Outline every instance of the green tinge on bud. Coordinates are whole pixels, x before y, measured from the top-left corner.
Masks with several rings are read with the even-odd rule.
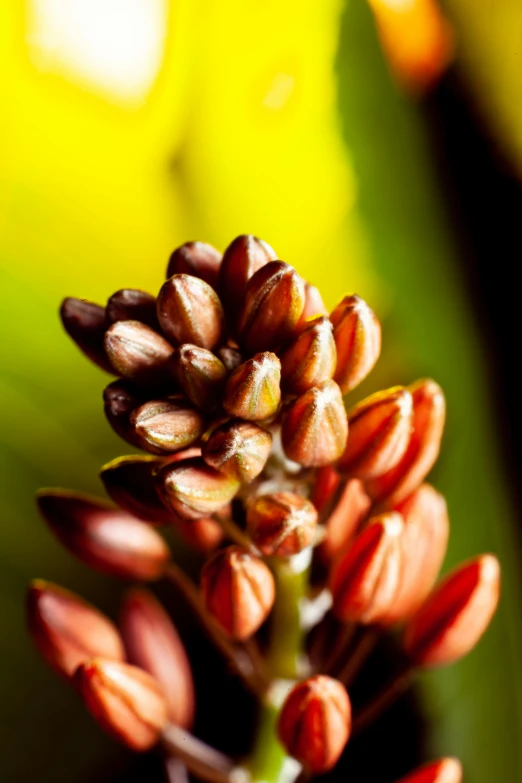
[[[308,322],[304,329],[297,338],[285,351],[281,356],[281,363],[282,385],[284,390],[292,394],[299,394],[333,377],[336,366],[336,350],[331,323],[327,316],[320,316]]]
[[[135,751],[146,751],[157,743],[168,722],[168,710],[166,701],[156,680],[141,668],[101,658],[94,658],[78,666],[74,678],[75,684],[88,709],[102,728],[118,740]]]
[[[268,263],[277,259],[277,253],[265,242],[252,235],[242,235],[235,238],[225,251],[219,275],[219,290],[227,315],[233,324],[239,312],[248,281],[260,268]]]
[[[114,370],[106,355],[104,348],[104,337],[107,326],[105,308],[99,305],[85,300],[68,297],[62,303],[60,310],[60,315],[64,329],[83,353],[94,363],[107,372],[114,374]]]
[[[222,425],[213,431],[207,442],[203,447],[202,456],[206,463],[226,475],[243,483],[248,483],[258,476],[263,469],[270,454],[272,443],[272,437],[270,433],[252,422],[233,420]]]
[[[337,349],[337,369],[334,377],[344,394],[354,389],[367,376],[374,366],[379,356],[381,347],[381,328],[378,319],[366,303],[355,294],[344,298],[329,316],[334,328],[334,337]]]
[[[301,318],[305,302],[305,292],[304,281],[290,265],[279,261],[272,261],[260,269],[250,280],[246,289],[243,307],[239,322],[238,339],[249,353],[275,349],[292,337]]]
[[[225,327],[223,308],[215,290],[205,281],[187,274],[176,274],[164,283],[158,295],[157,309],[159,322],[165,335],[176,344],[191,343],[211,351],[223,341]]]
[[[120,577],[142,580],[155,580],[161,576],[170,558],[170,552],[164,540],[153,528],[122,510],[112,508],[102,501],[84,494],[63,490],[43,490],[36,496],[40,512],[52,530],[67,549],[88,565],[103,572]]]
[[[157,331],[159,328],[156,311],[156,301],[155,297],[148,293],[138,289],[121,289],[113,294],[109,299],[106,308],[106,313],[108,324],[114,323],[118,321],[138,321],[143,323]]]
[[[307,320],[323,315],[328,316],[328,312],[318,288],[307,282],[305,284],[305,303],[301,319],[301,325]]]
[[[134,431],[145,443],[169,453],[184,449],[196,442],[204,432],[206,427],[205,421],[202,415],[190,405],[181,400],[171,400],[148,401],[135,410],[130,417],[130,424]]]
[[[27,593],[26,604],[27,623],[30,633],[40,653],[57,672],[69,679],[80,664],[90,658],[98,656],[114,660],[124,661],[125,657],[122,639],[115,625],[92,605],[73,593],[52,583],[42,580],[33,580]]]
[[[258,496],[250,505],[247,510],[247,523],[249,532],[254,544],[264,555],[280,557],[291,557],[314,543],[317,529],[318,514],[312,503],[300,495],[290,492],[281,492]]]
[[[197,519],[210,516],[219,511],[231,501],[240,488],[240,482],[216,470],[208,465],[200,457],[181,461],[173,465],[167,465],[160,470],[156,478],[157,489],[167,508],[171,509],[184,519]]]
[[[167,269],[167,279],[178,274],[187,274],[201,279],[208,283],[212,288],[216,289],[222,258],[221,253],[209,244],[198,241],[185,243],[172,252],[170,257]]]
[[[251,421],[262,421],[272,418],[278,411],[281,399],[280,383],[281,379],[281,363],[277,356],[270,352],[263,352],[256,355],[236,368],[231,374],[226,384],[223,402],[223,406],[229,415]]]
[[[169,379],[168,360],[174,348],[159,334],[144,324],[138,321],[117,321],[105,332],[104,345],[107,356],[115,372],[125,378],[139,384],[150,385],[162,385]]]
[[[221,360],[210,351],[195,345],[186,343],[182,345],[174,351],[171,361],[171,370],[185,396],[197,407],[207,412],[215,409],[221,400],[222,392],[227,375],[227,371]]]
[[[307,391],[293,402],[287,410],[282,427],[282,440],[284,451],[288,458],[307,467],[318,467],[326,465],[337,460],[345,450],[348,434],[348,423],[341,392],[337,384],[330,380]]]

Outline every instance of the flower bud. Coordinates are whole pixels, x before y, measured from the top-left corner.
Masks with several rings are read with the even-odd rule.
[[[168,708],[159,686],[152,676],[142,669],[124,663],[98,658],[94,658],[78,666],[74,677],[75,683],[88,709],[104,730],[135,751],[145,751],[157,743],[168,722]]]
[[[378,623],[392,605],[399,586],[401,559],[400,540],[404,527],[400,514],[389,513],[373,518],[363,532],[356,537],[348,550],[335,565],[331,578],[331,589],[333,597],[333,611],[343,622],[359,622],[365,624]]]
[[[247,523],[249,532],[254,544],[265,556],[291,557],[314,543],[317,527],[317,512],[312,503],[300,495],[290,492],[280,492],[272,494],[258,496],[247,509]]]
[[[240,352],[235,348],[228,346],[223,346],[216,351],[216,354],[223,364],[228,372],[231,372],[243,362],[243,358]]]
[[[338,471],[366,480],[378,477],[395,466],[403,456],[409,443],[411,433],[413,408],[412,396],[408,390],[399,386],[372,395],[355,406],[348,414],[349,437],[346,449],[338,464]]]
[[[139,455],[118,458],[108,463],[102,468],[100,475],[107,492],[114,502],[134,516],[147,522],[167,525],[172,523],[176,520],[176,516],[173,512],[166,509],[157,492],[156,488],[155,477],[160,468],[165,464],[165,460],[156,459],[152,457]]]
[[[195,701],[194,685],[189,661],[181,640],[171,620],[161,605],[150,592],[142,589],[135,589],[128,592],[123,603],[120,619],[120,624],[130,662],[142,668],[154,677],[160,686],[168,706],[170,721],[184,728],[191,728],[194,719]]]
[[[203,416],[190,405],[181,400],[169,399],[148,401],[134,411],[130,417],[130,424],[137,436],[143,440],[145,444],[161,449],[165,452],[174,452],[186,448],[197,441],[205,433],[206,425]]]
[[[263,266],[269,262],[277,259],[277,253],[265,242],[252,235],[240,235],[232,242],[225,251],[219,275],[219,289],[226,313],[234,323],[239,311],[249,279]]]
[[[282,427],[282,440],[284,451],[288,458],[307,467],[318,467],[326,465],[338,459],[345,449],[348,433],[347,417],[339,387],[334,381],[329,380],[307,391],[295,400],[287,410]]]
[[[305,302],[304,282],[293,268],[284,262],[272,261],[257,271],[248,283],[245,293],[244,303],[239,322],[238,337],[242,345],[251,353],[275,349],[291,337],[301,318]]]
[[[367,376],[374,366],[379,356],[381,348],[381,328],[376,316],[364,301],[355,294],[344,298],[329,316],[334,328],[334,337],[337,349],[337,368],[334,377],[344,394],[354,389]]]
[[[375,505],[385,508],[391,508],[412,493],[422,482],[433,466],[438,457],[445,419],[445,400],[441,387],[432,380],[420,380],[409,387],[413,401],[413,427],[407,448],[403,456],[396,466],[377,478],[367,483],[367,490]]]
[[[203,448],[203,458],[207,464],[224,474],[242,483],[248,483],[258,476],[262,471],[270,454],[272,443],[272,437],[270,433],[252,422],[236,420],[231,420],[214,430]]]
[[[175,529],[183,540],[192,547],[203,554],[208,554],[214,551],[222,543],[224,536],[224,531],[222,525],[215,518],[184,519],[180,517],[176,517],[173,523]],[[213,516],[230,518],[231,514],[231,509],[229,505],[224,508]]]
[[[340,482],[340,477],[336,469],[330,465],[326,465],[315,470],[315,479],[311,491],[311,500],[318,512],[322,512],[332,497]]]
[[[421,666],[441,666],[453,663],[471,651],[487,628],[498,604],[500,589],[500,567],[497,559],[492,555],[483,555],[460,566],[444,579],[405,628],[404,645],[406,652],[414,663]]]
[[[184,519],[196,519],[210,516],[228,504],[236,494],[240,486],[239,482],[207,465],[201,458],[186,459],[174,465],[166,465],[159,472],[156,479],[160,495],[167,508],[171,509]]]
[[[199,241],[185,243],[174,250],[169,259],[167,270],[167,279],[178,274],[184,274],[200,278],[216,290],[220,266],[222,259],[222,255],[212,245]]]
[[[85,300],[69,297],[63,300],[60,310],[60,315],[64,329],[83,353],[94,363],[107,372],[114,374],[114,370],[105,353],[103,345],[105,332],[107,327],[105,309],[101,306]]]
[[[273,605],[275,596],[275,585],[271,571],[260,558],[237,546],[231,546],[216,553],[204,566],[201,577],[201,585],[203,598],[207,611],[212,615],[231,638],[242,642],[252,636],[266,619]]]
[[[148,293],[137,289],[121,289],[113,294],[109,299],[106,308],[106,313],[108,324],[114,323],[118,321],[138,321],[147,325],[156,331],[160,330],[156,312],[156,301],[155,297]]]
[[[42,490],[37,497],[39,510],[53,531],[66,548],[91,567],[109,574],[130,579],[153,580],[160,577],[171,555],[162,537],[149,526],[122,510],[114,509],[96,498],[64,490]]]
[[[271,418],[277,413],[281,398],[280,382],[281,378],[281,365],[277,356],[270,352],[258,353],[252,358],[237,367],[231,374],[226,385],[223,406],[229,415],[252,421],[261,421]]]
[[[283,705],[278,722],[278,736],[288,753],[302,763],[306,769],[314,773],[321,773],[333,768],[344,750],[351,731],[351,705],[347,692],[340,681],[324,675],[316,675],[299,683],[292,688]]]
[[[130,425],[130,417],[133,411],[141,405],[144,401],[143,389],[126,380],[118,379],[107,386],[103,391],[104,411],[107,419],[113,430],[128,443],[138,448],[143,448],[143,442]],[[159,449],[155,449],[153,453],[164,453]]]
[[[346,485],[336,506],[325,522],[325,536],[320,546],[320,553],[324,560],[330,562],[338,558],[346,549],[370,509],[371,502],[366,493],[362,482],[358,479],[351,479]]]
[[[176,274],[164,283],[158,295],[157,309],[159,322],[165,335],[176,344],[191,343],[211,351],[222,341],[224,334],[224,315],[221,303],[215,291],[205,281],[187,274]]]
[[[138,321],[117,321],[105,332],[104,345],[106,353],[115,372],[125,378],[139,384],[152,385],[163,385],[169,377],[167,362],[173,350],[172,346],[159,334]]]
[[[27,620],[30,633],[40,653],[55,670],[67,678],[71,677],[78,666],[87,659],[98,656],[121,661],[125,659],[123,644],[117,629],[112,622],[94,607],[73,593],[45,580],[34,580],[29,587],[26,602]]]
[[[445,758],[434,762],[428,763],[405,777],[396,783],[462,783],[462,777],[463,773],[461,763],[455,758]]]
[[[222,392],[227,375],[227,371],[221,360],[210,351],[192,344],[187,343],[182,345],[174,351],[171,362],[171,370],[185,396],[197,407],[206,412],[213,410],[221,401]]]
[[[303,323],[309,319],[324,315],[328,317],[328,312],[318,288],[305,281],[305,303],[301,319],[301,323]]]
[[[282,384],[285,391],[294,394],[299,394],[333,377],[336,365],[336,347],[333,337],[332,326],[327,316],[320,316],[308,322],[304,329],[297,338],[281,356]]]

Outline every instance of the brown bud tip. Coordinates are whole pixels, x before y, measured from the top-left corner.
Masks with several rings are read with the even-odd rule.
[[[305,301],[304,282],[292,267],[284,262],[272,261],[257,271],[248,283],[245,293],[244,303],[239,322],[238,338],[248,352],[253,353],[265,350],[274,350],[291,337],[301,318]]]
[[[412,493],[422,482],[433,466],[438,456],[445,422],[445,399],[442,390],[438,384],[429,379],[417,381],[409,387],[413,402],[412,432],[405,453],[396,466],[377,478],[367,483],[367,490],[377,506],[391,508]]]
[[[265,242],[252,235],[240,235],[225,250],[219,276],[219,289],[226,312],[230,316],[233,324],[238,314],[248,281],[264,265],[277,259],[277,253]]]
[[[355,538],[351,546],[334,567],[331,578],[331,586],[334,612],[344,622],[359,622],[364,624],[377,623],[386,613],[392,604],[399,585],[401,560],[400,540],[404,527],[401,515],[394,513],[388,513],[372,519],[366,529]]]
[[[230,637],[240,642],[252,636],[266,619],[273,605],[275,596],[275,585],[271,571],[260,558],[237,546],[232,546],[215,554],[204,566],[201,578],[202,595],[207,611],[215,618]]]
[[[226,385],[223,406],[230,415],[252,421],[262,421],[273,417],[277,412],[281,398],[280,382],[281,378],[281,365],[277,356],[270,352],[263,352],[256,355],[236,368],[231,374]]]
[[[314,542],[317,525],[317,512],[312,503],[300,495],[290,492],[282,492],[258,496],[249,507],[247,513],[247,521],[249,532],[254,543],[261,552],[267,556],[288,557],[295,555]]]
[[[337,349],[337,369],[334,377],[344,393],[351,391],[367,376],[374,366],[379,356],[381,348],[381,328],[378,319],[366,303],[356,295],[344,297],[331,314],[330,319],[334,327],[334,337]]]
[[[498,604],[500,589],[500,567],[497,559],[492,555],[483,555],[457,568],[438,586],[427,601],[406,627],[404,639],[405,650],[415,664],[425,666],[440,666],[452,663],[469,653],[479,640],[487,628]]]
[[[97,656],[123,661],[125,657],[122,640],[114,624],[94,607],[73,593],[49,582],[34,579],[29,588],[26,601],[27,620],[30,633],[40,653],[54,669],[67,678],[71,677],[78,666],[87,659]]]
[[[75,683],[88,709],[103,729],[124,744],[136,751],[145,751],[157,743],[168,721],[168,708],[159,686],[150,674],[137,667],[100,658],[95,658],[80,665],[75,674]]]
[[[318,288],[307,282],[305,284],[305,303],[301,319],[301,323],[305,320],[328,314],[328,312]]]
[[[160,685],[168,706],[170,721],[185,728],[189,728],[193,725],[195,706],[195,698],[194,687],[190,665],[182,642],[171,620],[161,605],[150,592],[142,589],[135,589],[128,592],[123,603],[120,619],[120,624],[130,662],[150,673]]]
[[[223,346],[216,351],[217,356],[222,362],[228,372],[231,372],[243,362],[243,357],[237,349],[229,346]]]
[[[137,289],[123,289],[114,293],[109,299],[106,308],[106,312],[107,320],[109,324],[119,321],[138,321],[143,323],[157,331],[159,328],[156,311],[156,301],[155,297],[148,293]]]
[[[337,504],[328,518],[325,525],[326,530],[324,539],[320,546],[320,555],[328,562],[338,558],[344,552],[370,509],[371,502],[365,491],[362,481],[358,479],[351,479],[346,485]]]
[[[190,405],[180,399],[148,401],[134,411],[130,417],[130,424],[134,431],[147,445],[149,444],[166,452],[174,452],[186,448],[194,443],[201,437],[205,430],[205,421],[202,415]]]
[[[170,557],[169,551],[162,537],[152,528],[124,511],[112,508],[96,498],[64,490],[43,490],[37,497],[38,506],[42,515],[61,542],[80,559],[95,569],[117,576],[133,579],[152,580],[160,577]]]
[[[173,465],[167,465],[158,472],[157,479],[157,486],[165,505],[186,519],[196,519],[210,516],[228,504],[236,494],[240,486],[238,481],[225,475],[206,464],[201,457],[182,461]]]
[[[177,274],[165,282],[159,293],[157,306],[158,318],[163,331],[168,338],[177,344],[191,343],[212,351],[222,341],[224,334],[224,315],[221,303],[216,293],[208,283],[196,277],[185,274]]]
[[[174,250],[170,257],[167,269],[167,279],[178,274],[185,274],[199,278],[216,290],[219,271],[222,259],[221,253],[209,244],[198,241],[186,243]]]
[[[318,467],[326,465],[338,459],[345,449],[348,435],[348,423],[340,389],[336,383],[330,380],[305,392],[290,405],[284,420],[282,430],[282,441],[284,450],[288,458],[308,467]]]
[[[355,477],[367,480],[377,477],[396,466],[405,453],[411,435],[413,408],[412,396],[407,389],[399,386],[372,395],[361,402],[348,412],[349,437],[346,449],[338,464],[338,469]]]
[[[64,329],[78,347],[90,360],[112,375],[114,371],[105,353],[103,345],[105,331],[107,326],[105,308],[99,305],[85,300],[69,297],[63,300],[60,310],[60,315]]]
[[[462,765],[458,759],[454,758],[445,758],[437,761],[427,764],[415,771],[405,777],[401,778],[397,783],[462,783],[463,775]]]
[[[167,365],[168,360],[173,350],[172,346],[159,334],[138,321],[118,321],[111,326],[105,334],[104,343],[105,351],[114,370],[123,377],[140,384],[149,385],[160,385],[166,382],[169,376]]]
[[[344,749],[349,738],[351,727],[351,707],[348,695],[341,682],[325,675],[316,675],[297,684],[289,693],[283,705],[278,722],[278,735],[287,751],[313,773],[321,773],[334,767]]]
[[[232,420],[213,431],[209,439],[203,448],[202,454],[206,463],[226,475],[243,483],[248,483],[258,476],[263,469],[271,451],[272,439],[271,434],[254,423],[246,421]]]
[[[207,412],[217,407],[221,400],[222,392],[227,375],[227,371],[222,361],[210,351],[192,344],[187,343],[182,345],[174,351],[171,361],[171,370],[185,396],[197,407]]]
[[[282,378],[282,384],[285,391],[294,394],[299,394],[333,377],[336,365],[336,347],[334,342],[331,321],[325,316],[319,316],[308,323],[298,337],[281,356]]]
[[[160,468],[164,465],[165,461],[146,456],[131,456],[118,458],[106,464],[102,469],[100,475],[106,490],[112,500],[132,515],[148,522],[168,525],[175,521],[175,515],[166,509],[156,490],[155,477]]]

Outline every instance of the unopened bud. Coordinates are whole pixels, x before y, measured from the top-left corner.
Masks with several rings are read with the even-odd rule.
[[[441,666],[451,664],[470,652],[477,643],[489,625],[498,604],[500,589],[500,567],[497,559],[492,555],[483,555],[460,566],[444,579],[409,623],[405,630],[404,647],[412,662],[420,666]]]
[[[226,385],[223,406],[230,415],[251,421],[262,421],[273,417],[277,412],[280,404],[281,396],[280,382],[281,378],[281,365],[277,356],[270,352],[263,352],[256,355],[236,368],[231,374]]]
[[[444,758],[434,762],[429,763],[400,779],[397,783],[462,783],[463,772],[461,763],[455,758]]]
[[[213,518],[185,519],[177,516],[173,524],[175,529],[181,538],[188,544],[198,551],[204,554],[208,554],[216,550],[218,546],[222,543],[224,536],[224,531],[222,525]],[[231,511],[230,506],[226,506],[220,511],[215,513],[214,517],[221,517],[221,514],[228,519],[231,515]]]
[[[348,412],[349,435],[346,449],[338,464],[339,471],[366,480],[377,477],[396,466],[405,453],[411,434],[413,407],[412,396],[408,390],[399,386],[372,395],[358,404]]]
[[[265,242],[252,235],[240,235],[225,250],[219,276],[219,288],[222,300],[227,314],[234,323],[241,306],[248,281],[260,268],[269,262],[277,259],[277,253]]]
[[[152,580],[160,577],[170,557],[169,549],[163,539],[153,528],[122,510],[112,508],[96,498],[64,490],[42,490],[37,497],[39,510],[53,531],[66,548],[92,568],[117,576],[131,579]]]
[[[400,540],[404,527],[402,517],[394,512],[373,518],[363,532],[356,537],[348,550],[334,567],[331,579],[334,612],[343,622],[378,623],[391,606],[398,589],[401,570],[401,555]]]
[[[278,735],[287,752],[303,764],[306,769],[314,773],[321,773],[333,768],[341,755],[349,738],[351,729],[351,705],[347,692],[340,681],[324,675],[316,675],[299,683],[292,688],[283,705],[278,722]]]
[[[307,282],[305,284],[305,303],[301,319],[301,323],[312,318],[323,315],[327,316],[328,312],[318,288]]]
[[[194,686],[189,661],[182,642],[171,620],[161,605],[150,592],[142,589],[134,589],[127,593],[120,616],[120,624],[130,662],[150,673],[157,681],[167,702],[170,721],[187,729],[192,726],[194,718],[195,702]]]
[[[78,667],[74,678],[75,683],[88,709],[102,728],[118,740],[135,751],[145,751],[157,743],[168,721],[168,708],[159,686],[153,677],[142,669],[124,663],[112,661],[101,658],[94,658]]]
[[[290,492],[281,492],[258,496],[247,509],[247,523],[249,532],[254,544],[264,555],[280,557],[291,557],[314,543],[317,529],[317,511],[311,502],[300,495]]]
[[[171,370],[185,396],[197,407],[206,412],[210,412],[220,404],[222,392],[227,375],[227,371],[221,360],[210,351],[192,344],[183,344],[174,351],[171,362]]]
[[[71,677],[79,665],[87,659],[97,656],[123,661],[125,657],[122,640],[118,631],[112,622],[94,607],[73,593],[47,581],[34,580],[29,587],[26,602],[27,620],[30,633],[40,653],[54,669],[67,678]]]
[[[158,295],[158,318],[164,334],[176,344],[191,343],[212,351],[222,341],[224,334],[224,315],[221,303],[214,289],[205,281],[187,274],[176,274],[164,283]]]
[[[178,274],[185,274],[199,278],[203,280],[216,290],[222,257],[221,253],[209,244],[198,241],[186,243],[174,250],[170,257],[167,269],[167,279]]]
[[[274,579],[270,570],[260,558],[237,546],[232,546],[218,552],[205,565],[202,572],[201,583],[203,598],[208,612],[212,615],[231,638],[242,642],[252,636],[266,619],[274,603],[275,593]]]
[[[106,308],[107,320],[109,324],[119,321],[140,321],[158,332],[159,326],[156,311],[156,301],[155,297],[148,293],[137,289],[122,289],[113,294],[109,299]]]
[[[258,476],[263,469],[270,454],[272,443],[272,437],[270,433],[252,422],[232,420],[215,429],[204,446],[202,454],[206,463],[222,473],[243,483],[248,483]]]
[[[250,354],[266,350],[274,350],[292,336],[301,318],[305,301],[304,282],[293,268],[284,262],[272,261],[260,269],[250,280],[247,286],[238,331],[238,339]]]
[[[336,346],[333,338],[332,325],[327,316],[320,316],[308,322],[304,329],[290,346],[281,356],[282,384],[285,391],[294,394],[299,394],[333,377],[336,366]]]
[[[182,461],[173,465],[167,465],[160,470],[156,479],[158,489],[165,505],[183,518],[190,519],[196,519],[210,516],[221,509],[229,503],[239,490],[240,484],[237,480],[231,478],[209,466],[200,458],[195,458]]]
[[[105,308],[99,305],[85,300],[69,297],[63,300],[60,310],[60,315],[64,329],[83,353],[93,362],[107,372],[114,374],[113,368],[107,357],[104,348],[104,337],[107,326]]]
[[[282,440],[284,451],[288,458],[307,467],[320,467],[335,461],[340,457],[346,446],[348,431],[347,418],[340,389],[334,381],[329,380],[307,391],[295,400],[287,410],[282,428]]]
[[[190,405],[182,400],[170,399],[150,401],[145,403],[134,411],[130,417],[130,424],[139,438],[156,449],[161,449],[165,452],[174,452],[186,448],[196,442],[204,433],[206,426],[203,416]]]
[[[139,384],[150,385],[162,385],[169,379],[168,360],[173,350],[172,346],[159,334],[138,321],[117,321],[105,332],[104,345],[106,353],[115,372],[125,378]]]
[[[344,298],[329,316],[334,328],[334,337],[337,349],[337,369],[334,377],[344,394],[354,389],[367,376],[374,366],[379,356],[381,347],[381,326],[376,316],[366,303],[355,294]]]
[[[143,443],[130,424],[130,417],[133,411],[141,405],[144,401],[143,389],[129,381],[118,379],[107,386],[103,391],[104,411],[107,419],[113,430],[128,443],[138,448],[143,448]],[[162,453],[162,449],[154,449],[154,453]]]
[[[223,364],[228,372],[231,372],[243,362],[243,357],[239,350],[229,346],[223,346],[216,351],[216,354]]]
[[[336,559],[344,552],[356,533],[370,508],[371,502],[365,491],[363,482],[358,479],[352,479],[347,482],[337,503],[325,522],[325,536],[320,546],[320,553],[324,560],[330,562]]]
[[[161,500],[156,489],[155,476],[166,461],[142,455],[118,458],[106,464],[102,469],[100,475],[107,492],[114,502],[134,516],[151,523],[163,524],[168,525],[175,521],[175,516],[172,511],[167,510]]]

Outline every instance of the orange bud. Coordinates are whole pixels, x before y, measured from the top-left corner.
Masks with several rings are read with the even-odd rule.
[[[462,783],[462,777],[463,773],[461,763],[455,758],[444,758],[437,761],[429,763],[397,781],[397,783]]]
[[[204,566],[201,577],[201,585],[204,602],[209,613],[215,618],[230,637],[239,641],[244,641],[254,634],[267,617],[273,605],[275,596],[275,586],[272,573],[261,559],[238,546],[232,546],[216,553]]]
[[[367,483],[366,490],[375,503],[386,508],[391,508],[412,493],[422,482],[433,466],[438,457],[445,419],[445,400],[441,387],[432,380],[420,380],[409,387],[413,401],[413,427],[409,443],[403,456],[396,466],[377,478]]]
[[[277,253],[265,242],[252,235],[240,235],[225,250],[219,276],[219,290],[227,315],[234,321],[239,311],[249,279],[263,266],[269,262],[277,259]]]
[[[333,337],[332,326],[327,316],[320,316],[308,322],[304,329],[297,338],[281,356],[282,380],[283,388],[290,393],[299,394],[333,377],[336,365],[336,347]]]
[[[153,528],[122,510],[113,508],[96,498],[65,490],[42,490],[38,495],[37,501],[40,512],[59,539],[70,551],[91,567],[113,575],[131,579],[152,580],[159,578],[170,558],[170,553],[164,540]]]
[[[172,346],[160,335],[139,321],[116,321],[105,333],[104,344],[105,350],[109,360],[116,373],[127,379],[140,384],[151,385],[162,385],[167,381],[169,376],[167,362],[173,350]]]
[[[366,303],[356,295],[345,296],[331,314],[330,319],[334,327],[334,337],[337,349],[337,368],[334,377],[344,394],[354,389],[367,376],[374,366],[379,356],[381,348],[381,328],[378,319]]]
[[[138,289],[121,289],[113,294],[109,299],[106,308],[106,313],[107,321],[109,325],[118,321],[138,321],[143,323],[157,331],[159,328],[156,312],[156,300],[154,296]]]
[[[105,353],[103,345],[105,332],[107,327],[105,308],[99,305],[85,300],[69,297],[63,300],[60,310],[60,315],[64,329],[78,347],[88,358],[102,369],[112,374],[114,370]]]
[[[162,606],[150,592],[142,589],[136,589],[128,592],[124,601],[120,617],[120,624],[130,662],[150,673],[160,685],[168,706],[169,718],[172,722],[185,728],[189,728],[193,725],[195,706],[195,693],[190,664],[182,642],[172,622]]]
[[[275,349],[292,336],[301,318],[305,302],[304,282],[290,265],[280,261],[272,261],[258,270],[248,283],[245,293],[244,303],[239,322],[238,337],[242,345],[251,353]]]
[[[228,504],[236,494],[240,486],[239,482],[207,465],[201,458],[195,458],[182,461],[173,465],[167,465],[158,472],[157,479],[157,486],[164,503],[182,517],[188,519],[196,519],[210,516]]]
[[[252,422],[236,420],[232,420],[213,431],[209,439],[203,448],[203,457],[206,463],[228,476],[244,483],[250,482],[260,474],[264,467],[271,451],[272,437],[270,433]]]
[[[290,492],[281,492],[258,496],[247,509],[247,526],[253,542],[260,551],[266,556],[289,557],[296,554],[312,544],[315,538],[317,526],[317,511],[311,502],[300,495]]]
[[[219,522],[212,518],[188,519],[177,517],[174,523],[174,527],[184,541],[200,552],[208,554],[216,549],[221,543],[224,537],[224,531],[222,526]],[[219,517],[223,514],[230,519],[231,511],[230,506],[226,506],[223,510],[216,512],[215,516]]]
[[[237,367],[231,374],[226,385],[223,406],[230,415],[252,421],[261,421],[271,418],[277,413],[281,398],[280,382],[281,376],[281,365],[277,356],[270,352],[258,353],[252,358]]]
[[[214,289],[201,279],[185,274],[176,274],[164,283],[158,295],[157,311],[160,324],[165,335],[176,344],[191,343],[211,351],[222,341],[224,334],[224,315],[221,303]]]
[[[308,467],[319,467],[335,461],[340,457],[345,448],[348,434],[347,418],[340,389],[334,381],[328,380],[318,386],[308,390],[294,401],[288,408],[282,427],[282,441],[284,450],[288,458]]]
[[[325,527],[326,531],[325,537],[320,547],[321,556],[327,561],[331,561],[339,557],[346,548],[358,529],[360,524],[370,509],[371,502],[366,493],[362,482],[358,478],[348,481],[336,506],[326,521]]]
[[[171,370],[184,394],[195,406],[208,413],[220,404],[223,386],[227,375],[227,371],[223,363],[210,351],[192,344],[185,343],[174,351],[171,361]]]
[[[321,512],[333,495],[338,486],[340,481],[340,477],[335,468],[330,465],[326,465],[315,470],[315,480],[311,490],[311,501],[319,512]]]
[[[411,660],[418,666],[441,666],[451,664],[467,654],[477,643],[487,628],[497,607],[500,590],[500,567],[497,559],[492,555],[483,555],[460,566],[444,579],[405,628],[404,647]]]
[[[190,405],[181,400],[169,399],[165,400],[153,400],[145,403],[131,413],[129,422],[135,433],[143,440],[146,445],[151,445],[156,449],[160,448],[165,452],[174,452],[186,448],[197,441],[205,431],[206,425],[203,416]]]
[[[186,243],[174,250],[169,259],[167,270],[167,279],[178,274],[185,274],[199,278],[203,280],[213,288],[216,289],[222,255],[212,246],[204,242],[197,241]]]
[[[30,633],[41,654],[54,669],[67,678],[71,677],[78,666],[87,659],[97,656],[123,661],[125,657],[123,644],[117,629],[111,621],[94,607],[73,593],[52,583],[41,580],[34,580],[29,587],[26,602],[27,621]]]
[[[367,480],[377,477],[394,467],[403,456],[410,441],[413,407],[412,396],[408,390],[399,386],[372,395],[356,405],[348,414],[349,437],[346,449],[338,464],[339,471],[347,473],[352,476]]]
[[[333,608],[336,615],[345,622],[378,623],[392,605],[399,585],[401,558],[400,540],[404,527],[401,515],[394,513],[389,513],[373,518],[363,532],[356,537],[348,550],[335,565],[331,578],[331,587],[333,598]]]
[[[134,666],[101,658],[95,658],[80,665],[75,674],[75,683],[88,709],[105,731],[135,751],[145,751],[157,743],[168,722],[168,711],[166,702],[156,681],[145,671]]]
[[[171,459],[167,461],[142,455],[136,456],[122,457],[115,459],[103,466],[100,475],[106,490],[112,500],[132,515],[148,522],[168,525],[175,521],[176,517],[172,511],[167,510],[160,498],[156,489],[155,477],[162,465],[171,463]],[[188,452],[179,452],[180,457]]]
[[[278,735],[287,752],[303,764],[305,768],[314,773],[324,772],[334,767],[345,747],[351,731],[351,704],[347,693],[341,682],[325,675],[316,675],[299,683],[292,688],[283,705],[278,722]]]
[[[308,319],[323,315],[328,315],[328,311],[325,305],[319,290],[314,286],[307,282],[305,282],[305,303],[301,319],[301,324]]]

